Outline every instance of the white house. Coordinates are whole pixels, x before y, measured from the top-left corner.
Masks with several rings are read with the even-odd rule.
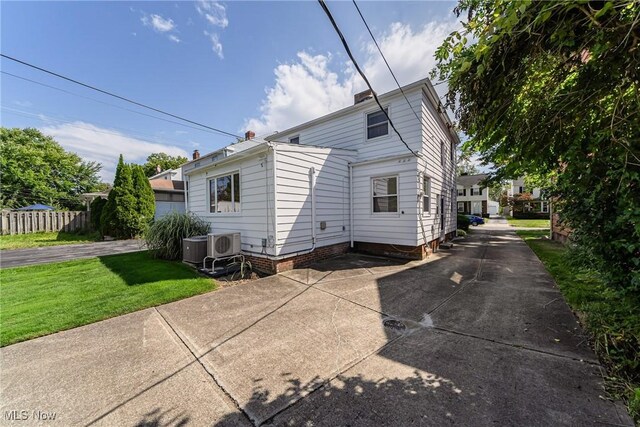
[[[399,89],[380,95],[379,99],[409,148],[403,144],[374,100],[365,93],[356,95],[354,105],[272,135],[263,140],[253,139],[253,132],[247,132],[247,140],[194,159],[182,167],[186,191],[186,210],[210,221],[212,233],[241,232],[241,248],[258,269],[274,272],[286,270],[311,261],[348,251],[350,247],[365,252],[421,259],[442,241],[454,235],[456,227],[455,151],[458,138],[429,80],[424,79],[402,88],[409,104]]]
[[[149,178],[149,181],[155,197],[155,219],[161,218],[171,212],[185,213],[185,206],[184,183],[182,180],[182,168],[177,169],[172,169],[161,172]]]
[[[540,188],[528,188],[525,184],[525,177],[521,177],[517,179],[511,180],[507,183],[507,193],[509,198],[520,198],[523,200],[516,200],[513,204],[513,208],[510,212],[511,216],[531,217],[529,216],[544,218],[549,217],[549,202],[542,193]],[[528,196],[521,197],[523,194]]]
[[[489,176],[485,174],[476,174],[474,175],[462,175],[457,178],[457,212],[461,214],[471,214],[480,216],[489,214],[488,205],[489,207],[489,189],[483,186],[482,182]]]

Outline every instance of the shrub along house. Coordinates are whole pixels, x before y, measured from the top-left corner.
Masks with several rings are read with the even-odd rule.
[[[379,96],[380,101],[409,148],[403,144],[370,94],[365,92],[355,96],[354,105],[272,135],[263,140],[254,139],[254,132],[247,132],[246,140],[202,156],[194,152],[194,159],[182,166],[186,192],[185,209],[211,222],[211,233],[241,232],[241,247],[256,269],[272,272],[283,271],[306,263],[348,251],[350,247],[363,252],[420,259],[446,239],[454,235],[456,227],[455,151],[458,138],[429,80],[425,79],[403,87],[408,103],[399,89]]]

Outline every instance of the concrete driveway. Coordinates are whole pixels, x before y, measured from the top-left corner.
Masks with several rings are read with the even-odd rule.
[[[263,425],[355,426],[390,425],[633,425],[622,408],[599,397],[604,394],[599,367],[575,319],[546,271],[528,247],[512,232],[490,224],[450,249],[432,256],[427,262],[400,262],[352,254],[305,269],[298,270],[3,348],[2,352],[2,423],[7,424],[7,411],[27,411],[27,415],[56,413],[55,425],[156,426],[208,425],[224,426]]]
[[[41,247],[23,249],[5,250],[0,251],[0,268],[8,268],[22,266],[42,264],[111,255],[145,250],[144,243],[142,240],[118,240],[110,241]]]

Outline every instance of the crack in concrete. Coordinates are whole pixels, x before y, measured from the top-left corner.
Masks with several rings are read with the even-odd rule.
[[[194,358],[195,360],[204,370],[210,377],[214,383],[234,405],[239,412],[243,414],[247,421],[255,425],[252,421],[248,413],[246,413],[237,400],[233,398],[231,394],[218,380],[215,376],[205,365],[200,359],[192,350],[183,339],[173,326],[163,315],[155,306],[154,308],[155,311],[178,339]]]

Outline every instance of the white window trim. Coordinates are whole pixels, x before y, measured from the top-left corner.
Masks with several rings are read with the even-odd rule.
[[[464,213],[465,209],[465,202],[463,201],[458,201],[457,204],[457,212],[460,213]],[[462,209],[459,208],[463,207],[462,208]]]
[[[388,120],[387,122],[388,126],[386,135],[381,135],[376,137],[370,138],[368,136],[368,115],[374,113],[379,112],[381,108],[377,108],[369,110],[364,112],[364,131],[365,141],[383,140],[391,136],[391,126]],[[387,114],[391,119],[392,115],[392,110],[390,105],[383,105],[383,109],[387,109]]]
[[[370,214],[373,216],[400,217],[400,197],[399,192],[400,182],[399,175],[385,175],[383,176],[372,176],[370,180]],[[395,196],[397,199],[397,212],[374,212],[374,206],[373,202],[374,200],[373,181],[376,179],[383,179],[386,178],[396,178],[396,192]],[[393,196],[395,195],[389,195],[385,196],[375,196],[378,197],[382,197]]]
[[[431,177],[429,176],[423,176],[422,182],[421,184],[423,192],[424,192],[424,181],[428,179],[428,189],[427,187],[428,194],[423,194],[423,197],[421,202],[422,214],[428,216],[432,215],[431,214],[432,207],[431,207],[433,199],[431,195]],[[429,197],[428,209],[426,211],[424,208],[424,199],[425,197]]]
[[[233,175],[237,173],[239,176],[239,180],[240,188],[242,185],[242,174],[240,169],[239,169],[217,174],[214,176],[208,177],[206,181],[207,207],[207,215],[210,216],[222,217],[229,216],[241,216],[243,211],[242,206],[242,191],[240,197],[240,210],[237,212],[211,212],[211,192],[210,188],[211,184],[211,181],[218,179],[217,178],[232,175],[232,184],[233,194],[235,194],[235,185],[233,182]],[[235,202],[232,195],[232,202],[235,209]]]

